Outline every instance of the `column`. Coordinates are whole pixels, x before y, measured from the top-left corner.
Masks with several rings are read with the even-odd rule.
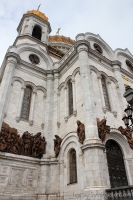
[[[104,97],[102,85],[101,79],[103,78],[100,76],[97,77],[98,80],[100,92],[102,104],[102,108],[104,113],[106,113],[106,107]]]
[[[23,87],[22,86],[21,91],[19,102],[17,111],[16,122],[19,122],[20,118],[22,105],[24,96],[24,93],[25,87]]]
[[[119,101],[121,102],[122,114],[123,112],[123,108],[125,108],[127,104],[126,100],[123,96],[125,92],[125,88],[124,83],[121,72],[121,63],[118,61],[113,61],[112,63],[115,77],[118,82],[118,86],[119,88],[117,89],[119,97]]]
[[[35,103],[36,91],[33,91],[32,97],[31,100],[30,112],[29,117],[29,123],[31,127],[33,124],[34,110]]]
[[[109,179],[107,166],[105,157],[104,152],[104,143],[103,145],[100,139],[99,139],[97,126],[96,115],[94,104],[93,90],[89,62],[88,52],[89,44],[85,39],[85,35],[83,34],[79,34],[76,39],[78,39],[77,44],[77,50],[79,55],[80,73],[81,84],[82,96],[83,106],[84,120],[83,122],[85,126],[85,134],[86,138],[83,145],[82,144],[81,148],[84,153],[85,167],[85,173],[86,179],[84,183],[85,187],[83,191],[90,195],[90,196],[87,197],[91,200],[99,199],[94,196],[98,193],[104,193],[105,189],[109,187],[108,183]],[[100,200],[104,200],[106,196],[102,195],[104,196],[100,196],[100,199]]]
[[[65,95],[65,118],[64,116],[65,122],[68,122],[68,90],[67,86],[64,87]]]
[[[5,110],[7,106],[9,93],[10,92],[11,84],[15,69],[15,67],[17,63],[17,59],[14,57],[8,57],[5,69],[1,83],[0,90],[0,129],[1,131],[1,126],[3,121]]]
[[[98,140],[98,131],[97,126],[95,109],[94,104],[93,89],[91,77],[89,63],[88,53],[88,49],[86,45],[82,45],[77,48],[79,56],[80,70],[81,84],[82,96],[83,106],[84,118],[85,132],[86,136],[86,140],[94,138],[97,138]]]
[[[117,116],[117,114],[115,104],[113,99],[113,95],[111,86],[111,82],[109,80],[107,83],[107,87],[109,99],[110,104],[111,108],[111,110],[113,113],[116,118]]]
[[[77,115],[76,102],[76,97],[75,84],[75,80],[72,80],[72,84],[73,94],[73,113],[75,117]]]

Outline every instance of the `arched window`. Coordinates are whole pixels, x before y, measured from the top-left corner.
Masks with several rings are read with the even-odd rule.
[[[68,82],[68,103],[69,111],[69,115],[72,115],[73,113],[73,94],[72,83],[70,79]]]
[[[105,105],[107,110],[110,110],[110,105],[108,96],[106,84],[105,79],[102,75],[101,83],[102,81],[103,96],[104,94]]]
[[[35,25],[33,29],[32,36],[40,40],[41,40],[41,38],[42,32],[40,27],[36,25]]]
[[[111,188],[114,188],[123,186],[127,186],[128,184],[125,168],[123,156],[123,154],[120,147],[117,142],[116,142],[113,140],[108,140],[106,144],[106,150],[108,166],[110,180],[111,186]]]
[[[70,150],[69,155],[69,165],[70,169],[69,167],[70,173],[69,172],[70,177],[70,183],[76,183],[77,181],[77,170],[76,157],[76,153],[75,149],[71,149],[73,150]]]
[[[28,85],[25,89],[24,94],[22,106],[21,113],[21,119],[28,120],[29,118],[30,106],[31,98],[32,90]]]

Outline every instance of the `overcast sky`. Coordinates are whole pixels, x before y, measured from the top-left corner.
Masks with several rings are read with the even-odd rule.
[[[75,36],[79,33],[92,32],[90,33],[98,34],[108,43],[113,50],[117,48],[121,48],[123,49],[128,48],[133,55],[133,0],[38,0],[40,1],[34,0],[0,0],[0,66],[6,53],[9,46],[12,45],[17,35],[17,27],[21,19],[23,14],[27,12],[28,10],[37,9],[38,5],[41,4],[40,11],[45,13],[48,18],[51,25],[52,30],[51,35],[55,35],[58,28],[61,27],[60,35],[63,35],[75,39]]]

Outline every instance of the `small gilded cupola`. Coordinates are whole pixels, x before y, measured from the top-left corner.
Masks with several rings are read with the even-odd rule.
[[[46,44],[48,43],[48,37],[51,31],[50,23],[49,23],[48,19],[45,14],[39,11],[39,6],[37,10],[35,10],[27,11],[23,16],[17,29],[18,33],[18,36],[29,36],[38,41],[42,42]]]

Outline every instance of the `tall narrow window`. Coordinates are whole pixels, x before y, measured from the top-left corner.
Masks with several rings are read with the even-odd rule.
[[[121,187],[123,186],[127,186],[128,184],[126,173],[125,167],[124,163],[123,154],[118,143],[113,140],[108,140],[106,144],[106,150],[108,166],[110,180],[111,186],[111,188]]]
[[[76,157],[76,153],[75,149],[72,149],[69,153],[69,160],[70,174],[70,183],[76,183],[77,181],[77,170]]]
[[[34,26],[32,34],[32,36],[40,40],[41,40],[41,38],[42,32],[40,27],[36,25],[37,26]]]
[[[73,113],[73,94],[72,83],[69,79],[68,86],[68,100],[69,106],[68,104],[69,108],[69,115],[72,115]]]
[[[107,110],[110,110],[110,107],[108,95],[106,85],[105,79],[102,75],[101,83],[102,81],[103,96],[104,94],[105,105]]]
[[[21,119],[28,120],[29,118],[30,105],[31,99],[32,89],[30,87],[26,87],[24,92],[24,96],[22,105],[21,114]]]

